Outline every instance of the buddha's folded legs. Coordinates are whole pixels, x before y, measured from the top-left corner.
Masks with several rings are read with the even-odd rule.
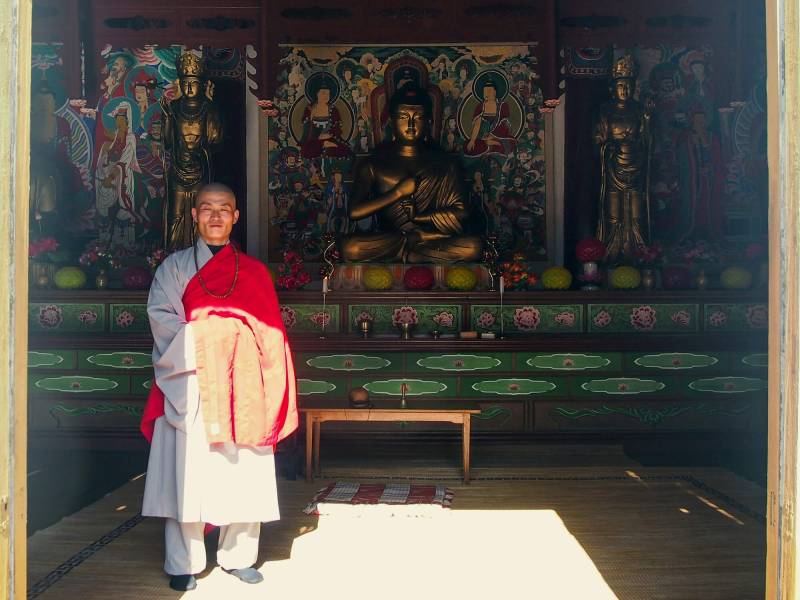
[[[346,236],[341,243],[341,252],[343,260],[347,262],[366,262],[370,261],[383,262],[402,262],[407,239],[399,231],[373,234],[354,234]]]

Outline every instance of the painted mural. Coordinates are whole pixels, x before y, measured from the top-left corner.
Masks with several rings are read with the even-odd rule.
[[[44,171],[39,188],[32,182],[32,235],[53,235],[63,247],[79,253],[88,243],[110,250],[117,256],[144,256],[160,243],[165,190],[164,177],[166,164],[162,146],[161,98],[171,99],[176,93],[176,62],[184,48],[180,46],[106,49],[101,54],[100,87],[93,100],[67,98],[63,83],[63,71],[59,44],[34,44],[33,48],[32,179],[36,180],[36,172],[55,164],[56,183],[48,190],[48,173]],[[221,49],[204,49],[208,76],[244,79],[244,61],[240,51]]]
[[[660,241],[671,243],[703,240],[723,243],[759,241],[766,235],[767,185],[765,89],[763,82],[755,87],[748,99],[729,103],[715,81],[713,49],[709,46],[695,48],[658,46],[614,50],[617,56],[632,51],[639,68],[637,86],[640,97],[652,97],[655,103],[650,187],[653,230]]]
[[[433,106],[431,141],[462,159],[465,195],[469,198],[475,231],[484,234],[497,233],[504,253],[523,252],[529,260],[547,261],[547,241],[542,99],[532,45],[511,46],[383,47],[344,47],[310,46],[284,48],[275,102],[279,114],[268,121],[269,218],[270,260],[278,260],[285,248],[301,249],[307,259],[319,258],[321,233],[370,232],[376,225],[371,219],[351,222],[348,215],[352,168],[359,156],[368,155],[389,135],[388,101],[394,91],[409,80],[428,90]]]

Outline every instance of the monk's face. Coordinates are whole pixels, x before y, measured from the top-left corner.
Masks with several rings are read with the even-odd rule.
[[[228,242],[233,226],[238,221],[239,212],[236,208],[236,201],[234,196],[230,193],[215,191],[203,192],[197,199],[196,205],[192,210],[192,215],[196,223],[199,236],[209,245],[223,245]]]
[[[402,144],[414,144],[418,142],[423,138],[428,122],[428,117],[424,106],[400,104],[392,116],[393,126],[396,139]]]

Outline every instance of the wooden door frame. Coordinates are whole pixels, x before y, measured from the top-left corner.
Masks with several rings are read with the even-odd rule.
[[[798,551],[796,507],[798,495],[798,399],[800,392],[800,245],[800,145],[798,138],[800,130],[800,0],[765,0],[768,82],[769,241],[769,316],[769,395],[766,593],[768,599],[793,599],[799,597],[796,561],[799,556]]]
[[[32,0],[7,0],[0,3],[0,55],[6,58],[0,62],[0,600],[23,600],[26,596],[27,499],[26,494],[27,448],[27,383],[28,223],[30,94],[31,78],[31,14]]]

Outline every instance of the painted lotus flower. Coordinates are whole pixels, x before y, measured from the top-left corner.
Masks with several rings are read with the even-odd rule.
[[[612,316],[609,312],[605,310],[600,310],[595,316],[593,320],[596,327],[601,328],[606,327],[611,324],[612,320]]]
[[[657,320],[656,317],[656,311],[649,304],[632,309],[630,316],[631,325],[637,330],[642,331],[651,331],[654,327]]]
[[[554,318],[555,322],[560,325],[567,327],[572,327],[575,322],[575,313],[566,311],[557,314]]]
[[[688,327],[691,320],[691,316],[689,312],[684,310],[681,310],[674,313],[670,316],[671,320],[678,325]]]
[[[115,317],[115,321],[117,325],[121,328],[125,328],[130,327],[134,323],[135,319],[134,315],[130,311],[126,310],[121,310]]]
[[[59,326],[63,321],[63,312],[62,308],[56,305],[46,305],[39,309],[38,321],[41,326],[47,328],[54,328]]]
[[[522,331],[533,331],[537,329],[541,319],[540,311],[534,307],[530,306],[519,308],[514,311],[514,323],[517,328]]]
[[[727,314],[722,311],[714,311],[709,317],[709,324],[714,327],[721,327],[725,325],[727,321]]]
[[[767,327],[768,323],[768,310],[766,305],[762,304],[758,304],[756,305],[749,305],[746,309],[746,321],[751,328],[762,329]]]
[[[455,318],[453,314],[449,312],[444,311],[432,317],[432,319],[437,326],[442,327],[448,328],[453,326]]]
[[[329,326],[331,316],[330,313],[320,311],[308,316],[308,318],[310,321],[318,326]]]
[[[281,306],[280,309],[281,316],[285,329],[290,329],[296,325],[297,321],[297,316],[295,310],[288,306]]]
[[[405,323],[413,324],[414,325],[418,324],[418,313],[412,306],[403,306],[393,310],[392,323],[395,326]]]
[[[98,316],[96,312],[92,310],[85,310],[80,312],[78,316],[78,320],[85,325],[89,326],[93,325],[97,322]]]
[[[496,321],[495,316],[491,313],[487,311],[483,311],[478,317],[476,322],[479,327],[488,329],[492,327]]]

